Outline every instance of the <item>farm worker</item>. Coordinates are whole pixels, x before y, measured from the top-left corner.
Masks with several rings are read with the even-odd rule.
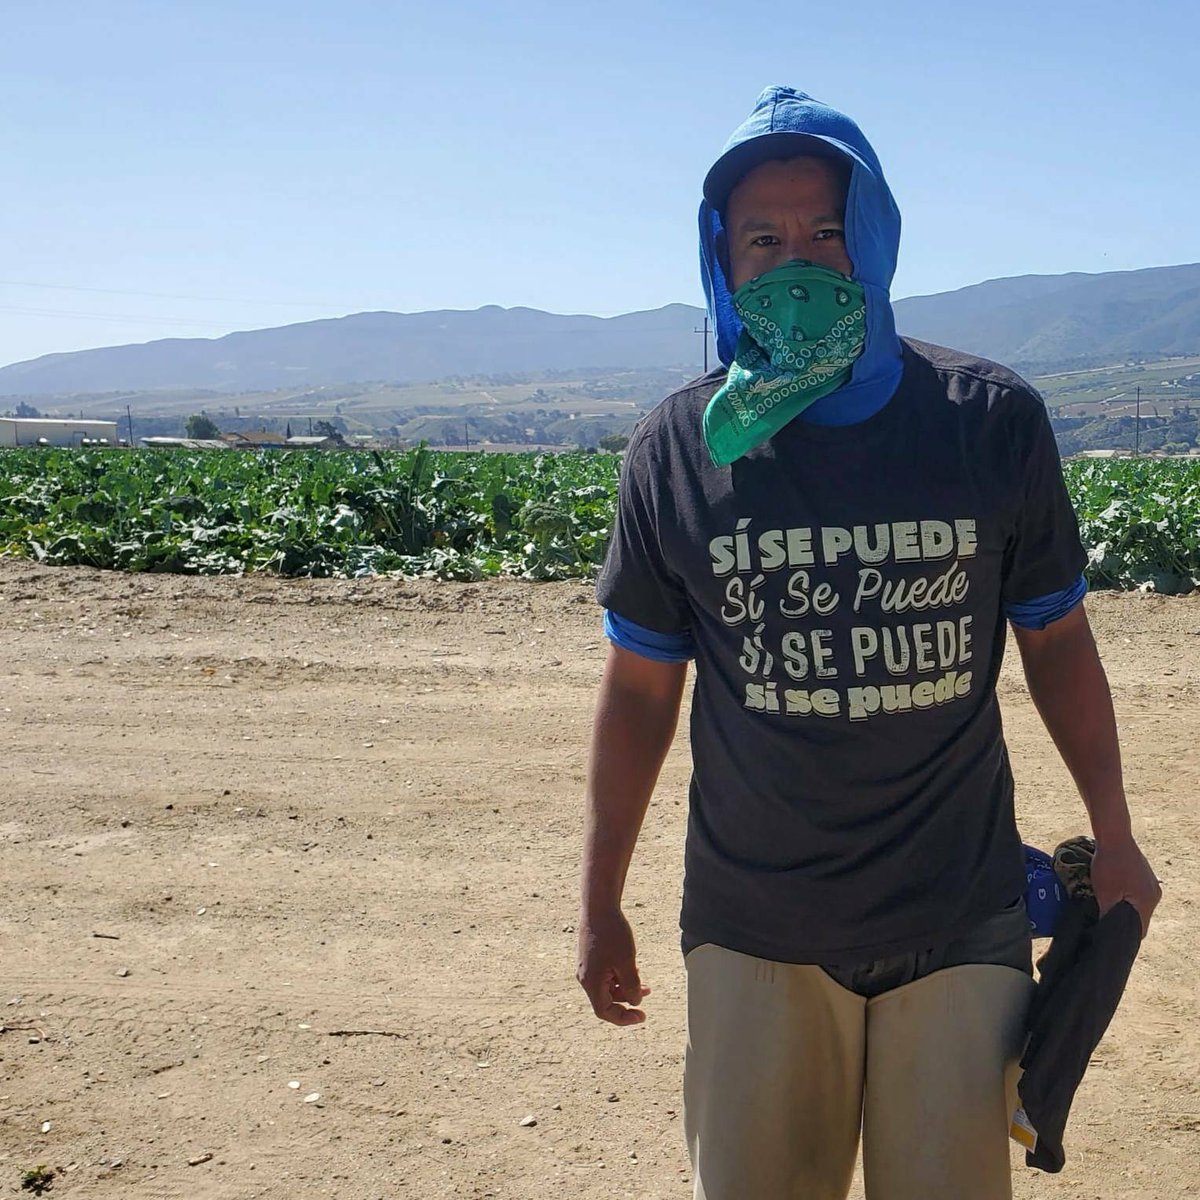
[[[1111,697],[1083,607],[1085,560],[1044,402],[1018,375],[985,359],[896,336],[890,299],[901,222],[875,153],[852,119],[789,87],[769,87],[706,176],[699,218],[703,276],[722,366],[664,400],[635,430],[623,465],[617,522],[597,591],[611,644],[598,699],[588,785],[577,974],[599,1018],[628,1027],[645,1019],[633,933],[621,909],[623,887],[645,812],[677,722],[688,661],[696,663],[691,722],[692,777],[681,926],[688,987],[685,1122],[696,1196],[714,1200],[823,1200],[848,1194],[860,1132],[869,1200],[987,1200],[1010,1196],[1008,1134],[1014,1069],[1033,983],[1022,852],[995,685],[1011,623],[1032,697],[1078,786],[1095,835],[1094,886],[1102,911],[1126,897],[1148,924],[1160,889],[1130,830]]]

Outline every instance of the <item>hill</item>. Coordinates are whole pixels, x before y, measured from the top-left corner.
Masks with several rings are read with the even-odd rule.
[[[1096,367],[1134,360],[1161,359],[1200,352],[1200,263],[1125,272],[1020,277],[994,280],[951,292],[900,300],[895,307],[898,326],[903,333],[1001,361],[1028,375]]]
[[[577,368],[629,368],[675,366],[700,358],[699,340],[692,332],[703,313],[688,305],[674,304],[659,309],[610,317],[552,314],[533,309],[490,306],[473,311],[444,310],[408,314],[373,312],[227,335],[216,339],[171,339],[46,356],[0,368],[0,395],[30,395],[182,388],[238,392],[367,381],[411,383],[461,376],[529,373]]]
[[[296,391],[366,383],[408,386],[448,379],[507,376],[529,380],[555,373],[679,369],[696,374],[703,352],[694,331],[704,317],[699,307],[675,304],[609,318],[552,314],[528,308],[363,313],[206,339],[172,339],[46,356],[0,368],[0,395],[31,398],[121,392],[207,392],[217,395],[285,390]],[[951,292],[899,300],[894,307],[900,332],[1002,361],[1029,375],[1100,368],[1200,354],[1200,263],[1127,272],[1020,277],[988,281]]]

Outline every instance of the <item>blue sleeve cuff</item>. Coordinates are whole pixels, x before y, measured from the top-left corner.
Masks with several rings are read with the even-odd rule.
[[[671,634],[654,631],[641,626],[605,608],[604,613],[604,633],[617,646],[651,660],[668,663],[686,662],[695,657],[695,648],[690,632]]]
[[[1034,630],[1041,630],[1065,616],[1082,601],[1087,591],[1086,579],[1081,575],[1077,581],[1069,587],[1058,592],[1029,601],[1005,606],[1005,615],[1017,627]]]

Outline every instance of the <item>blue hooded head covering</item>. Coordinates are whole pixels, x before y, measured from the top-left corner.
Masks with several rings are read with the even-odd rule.
[[[749,171],[764,161],[809,155],[841,159],[851,166],[845,217],[847,251],[854,268],[853,278],[864,287],[866,298],[866,340],[863,354],[855,361],[849,383],[817,401],[802,414],[804,420],[827,425],[850,424],[864,419],[884,406],[895,392],[902,374],[902,350],[895,327],[889,291],[897,263],[901,217],[874,150],[853,120],[792,87],[772,86],[761,94],[750,117],[735,131],[704,181],[704,198],[699,211],[701,264],[708,309],[716,334],[720,362],[731,364],[742,327],[716,248],[723,231],[722,215],[733,187]]]

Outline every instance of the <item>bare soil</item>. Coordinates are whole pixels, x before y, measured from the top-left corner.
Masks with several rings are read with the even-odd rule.
[[[676,926],[689,754],[682,734],[663,774],[626,893],[645,974],[654,984],[646,1027],[623,1031],[596,1022],[573,980],[579,818],[593,696],[605,650],[587,586],[135,577],[1,561],[0,753],[0,1196],[22,1196],[21,1173],[42,1163],[57,1173],[46,1196],[157,1198],[689,1197],[691,1191],[680,1130],[684,981]],[[1088,603],[1116,696],[1137,832],[1164,880],[1165,896],[1121,1009],[1077,1097],[1062,1176],[1027,1171],[1014,1147],[1017,1197],[1135,1198],[1190,1196],[1200,1187],[1197,809],[1200,756],[1200,600],[1100,594]],[[1085,828],[1083,808],[1024,691],[1013,653],[1000,683],[1026,839],[1046,847]]]

